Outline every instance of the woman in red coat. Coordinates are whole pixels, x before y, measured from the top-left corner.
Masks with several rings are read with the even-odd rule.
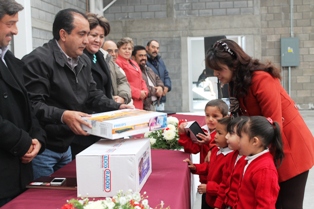
[[[126,76],[131,88],[131,93],[133,101],[133,105],[138,109],[143,109],[143,102],[145,98],[146,98],[148,94],[148,90],[145,82],[142,78],[142,73],[140,68],[136,62],[132,60],[131,61],[131,56],[133,48],[133,41],[130,37],[126,37],[121,39],[121,40],[117,42],[118,51],[118,55],[116,61],[116,62],[121,68],[125,72]]]
[[[207,52],[206,59],[206,63],[209,68],[214,70],[214,75],[219,79],[222,84],[229,84],[230,102],[231,100],[230,110],[233,115],[246,115],[250,116],[259,115],[272,118],[275,121],[279,123],[282,131],[282,137],[285,157],[281,165],[278,169],[280,186],[280,193],[276,204],[276,208],[281,209],[301,209],[303,204],[304,192],[309,170],[314,164],[314,143],[313,136],[304,121],[294,103],[281,85],[280,80],[280,70],[269,63],[270,64],[264,64],[246,54],[238,44],[231,40],[223,39],[216,42],[212,48]]]

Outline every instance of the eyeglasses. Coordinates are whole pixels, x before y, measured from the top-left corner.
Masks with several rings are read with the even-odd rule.
[[[230,49],[227,43],[221,41],[217,41],[214,45],[213,48],[217,48],[221,46],[223,51],[224,51],[228,53],[232,56],[235,57],[235,53]]]
[[[110,54],[114,52],[117,54],[118,53],[118,49],[112,50],[114,49],[107,49],[107,52]]]

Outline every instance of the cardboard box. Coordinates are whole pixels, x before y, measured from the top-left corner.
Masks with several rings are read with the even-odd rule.
[[[140,191],[147,180],[152,171],[151,156],[151,152],[149,139],[145,138],[143,139],[120,139],[112,141],[113,140],[101,140],[87,148],[76,156],[77,184],[77,195],[84,197],[107,197],[116,195],[119,190],[127,191],[127,190],[132,189],[132,191]]]
[[[148,111],[136,109],[123,109],[125,110],[120,110],[94,114],[90,117],[84,117],[83,119],[88,122],[92,124],[92,128],[87,128],[89,127],[83,125],[82,128],[90,134],[98,136],[109,139],[116,139],[133,135],[141,134],[150,131],[161,129],[167,127],[167,114],[165,113]]]

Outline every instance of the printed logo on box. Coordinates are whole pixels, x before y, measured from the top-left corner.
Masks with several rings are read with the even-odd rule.
[[[104,172],[104,191],[106,192],[110,192],[111,190],[111,173],[110,169],[105,169]]]
[[[104,155],[102,158],[102,167],[106,169],[110,168],[109,167],[109,155]]]
[[[126,126],[126,123],[122,123],[118,124],[114,124],[114,128],[116,128]]]

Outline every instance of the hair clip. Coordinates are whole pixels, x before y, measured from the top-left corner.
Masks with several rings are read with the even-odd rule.
[[[232,56],[235,57],[235,55],[233,51],[229,48],[228,44],[219,40],[220,41],[218,41],[214,44],[213,48],[218,48],[218,46],[222,46],[222,50],[228,53]]]
[[[269,117],[266,118],[271,125],[275,124],[274,123],[273,120]]]

